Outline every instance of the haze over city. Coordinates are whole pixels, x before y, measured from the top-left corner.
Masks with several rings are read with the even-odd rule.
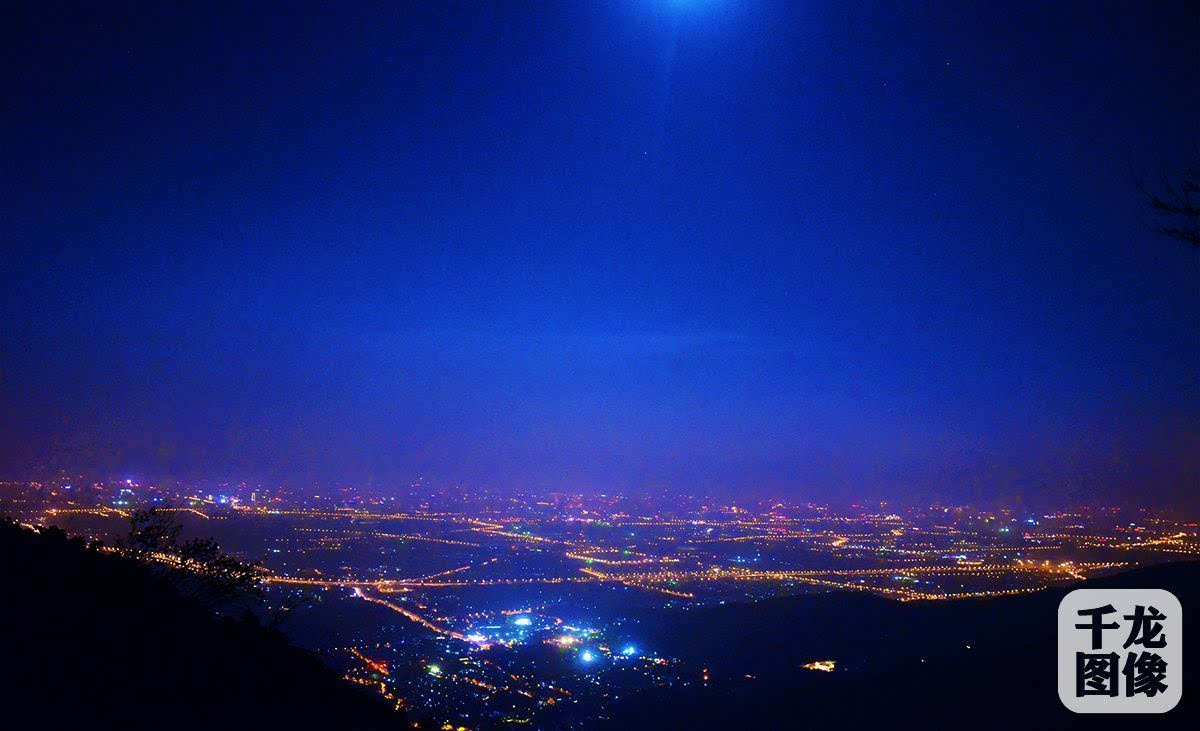
[[[588,492],[687,490],[829,499],[860,497],[1190,499],[1198,472],[1200,287],[1194,250],[1157,239],[1136,177],[1182,170],[1194,145],[1199,106],[1195,14],[1184,4],[1038,6],[1038,23],[1004,3],[867,9],[842,3],[632,0],[612,3],[365,5],[352,12],[306,3],[277,11],[201,6],[104,12],[68,4],[27,7],[11,27],[5,178],[0,470],[12,478],[83,472],[147,480],[167,477],[399,485],[413,481]]]

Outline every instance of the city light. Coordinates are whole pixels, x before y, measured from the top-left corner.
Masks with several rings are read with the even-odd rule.
[[[261,581],[271,591],[372,605],[406,621],[390,628],[400,643],[364,644],[360,638],[338,649],[347,664],[342,677],[408,709],[482,704],[505,703],[512,723],[538,724],[540,710],[588,698],[601,705],[618,696],[693,680],[720,686],[723,674],[669,656],[650,655],[629,639],[629,626],[592,599],[595,592],[612,591],[618,605],[634,591],[662,607],[718,607],[729,601],[754,601],[803,591],[868,593],[904,603],[1024,595],[1103,574],[1149,557],[1200,557],[1195,525],[1149,517],[1107,525],[1102,518],[1065,512],[1040,517],[1038,527],[1029,527],[1024,517],[1001,510],[947,513],[942,510],[836,512],[822,507],[773,504],[764,509],[679,507],[675,517],[636,514],[617,501],[592,503],[580,495],[568,498],[587,510],[536,503],[486,503],[459,495],[447,510],[360,501],[343,508],[314,497],[278,500],[256,486],[257,500],[186,499],[120,484],[85,501],[63,489],[58,499],[37,499],[39,488],[16,504],[30,506],[22,517],[32,526],[66,520],[111,527],[117,535],[140,504],[169,505],[161,511],[192,523],[280,539],[262,549]],[[529,644],[559,648],[581,671],[565,678],[518,665],[490,648],[518,648]],[[769,547],[808,556],[806,562],[773,563]],[[803,670],[830,673],[836,660],[804,660]],[[415,667],[424,684],[406,686],[406,669]],[[454,551],[453,568],[442,568],[446,551]],[[170,556],[151,555],[148,559],[178,565]],[[118,495],[130,508],[111,506]],[[366,547],[370,562],[357,558]],[[120,552],[112,544],[97,550]]]

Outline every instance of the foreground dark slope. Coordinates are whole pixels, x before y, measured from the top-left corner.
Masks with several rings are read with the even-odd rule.
[[[54,529],[37,533],[6,522],[0,526],[0,727],[166,729],[318,728],[393,729],[405,726],[404,719],[371,696],[345,684],[315,658],[252,620],[217,619],[130,561],[91,550]]]
[[[729,605],[678,613],[657,623],[648,618],[645,630],[676,654],[708,668],[713,682],[643,694],[616,707],[606,728],[784,729],[957,727],[1018,729],[1101,728],[1196,728],[1200,715],[1195,656],[1196,609],[1200,604],[1200,563],[1184,563],[1145,568],[1081,583],[1072,588],[1166,588],[1181,600],[1189,636],[1184,651],[1184,695],[1176,709],[1162,716],[1077,716],[1061,706],[1056,693],[1056,612],[1066,588],[1013,597],[945,602],[900,603],[868,595],[841,593],[787,598],[751,604]],[[819,659],[836,659],[838,669],[830,674],[805,670],[799,665]]]

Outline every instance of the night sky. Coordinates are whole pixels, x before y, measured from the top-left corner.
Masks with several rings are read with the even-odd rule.
[[[435,483],[594,491],[707,490],[821,500],[874,496],[1004,500],[1073,497],[1181,501],[1200,486],[1200,266],[1196,251],[1156,236],[1134,178],[1190,163],[1200,134],[1200,12],[1193,3],[850,3],[830,1],[680,0],[481,2],[287,4],[277,14],[209,3],[98,3],[90,10],[39,3],[6,22],[0,281],[0,473],[14,477],[84,469],[112,476],[325,481],[384,487],[423,477]]]

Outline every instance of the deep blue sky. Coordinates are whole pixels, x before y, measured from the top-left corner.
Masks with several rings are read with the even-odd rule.
[[[1154,237],[1130,171],[1185,165],[1200,133],[1200,13],[1191,3],[859,3],[733,0],[610,0],[603,2],[296,4],[277,14],[208,4],[100,3],[91,11],[37,4],[6,29],[0,351],[0,471],[16,475],[62,467],[117,473],[387,483],[415,478],[498,486],[606,490],[711,489],[817,498],[916,494],[966,498],[1194,493],[1200,479],[1200,264],[1194,251]]]

